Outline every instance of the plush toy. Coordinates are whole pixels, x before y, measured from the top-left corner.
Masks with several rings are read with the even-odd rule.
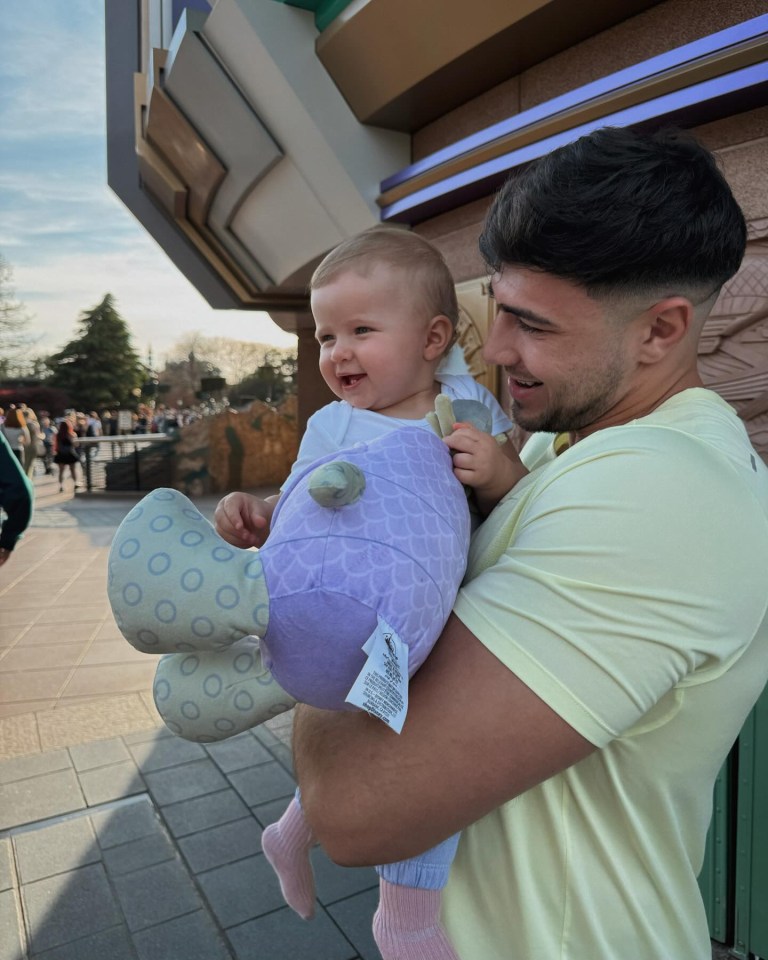
[[[203,743],[232,736],[290,708],[296,700],[325,709],[365,709],[399,731],[407,709],[407,681],[426,657],[450,613],[465,567],[470,528],[466,491],[453,475],[449,450],[439,438],[460,415],[487,429],[486,408],[472,401],[456,401],[457,410],[439,408],[433,432],[407,426],[319,461],[290,479],[273,514],[270,535],[261,550],[236,548],[226,543],[186,497],[172,489],[156,489],[129,512],[117,532],[110,552],[108,593],[117,624],[127,640],[139,651],[161,655],[153,690],[158,711],[172,732]]]

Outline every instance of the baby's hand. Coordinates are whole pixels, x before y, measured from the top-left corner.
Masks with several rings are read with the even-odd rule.
[[[528,472],[520,460],[511,443],[499,444],[494,437],[467,423],[456,423],[453,432],[444,438],[444,442],[452,450],[454,473],[458,480],[474,490],[481,512],[488,514],[498,502]]]
[[[275,503],[268,500],[264,500],[241,492],[234,492],[227,495],[218,503],[214,515],[215,529],[224,540],[233,545],[241,548],[262,547],[269,533],[270,522]]]

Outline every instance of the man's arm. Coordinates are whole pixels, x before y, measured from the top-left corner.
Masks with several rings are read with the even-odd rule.
[[[595,748],[531,691],[452,615],[432,653],[410,684],[408,717],[399,737],[378,720],[363,713],[321,711],[304,706],[298,706],[294,730],[294,753],[304,812],[330,858],[343,865],[370,865],[408,858],[422,852],[511,799],[590,754]]]

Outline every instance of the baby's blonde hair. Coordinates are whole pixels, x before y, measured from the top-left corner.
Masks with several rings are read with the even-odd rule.
[[[388,226],[377,226],[343,241],[324,258],[315,270],[309,284],[310,291],[326,286],[341,273],[349,270],[366,277],[376,266],[383,265],[403,272],[414,284],[414,297],[423,301],[426,320],[438,315],[446,315],[455,330],[458,320],[458,305],[453,278],[441,253],[423,237],[404,229]]]

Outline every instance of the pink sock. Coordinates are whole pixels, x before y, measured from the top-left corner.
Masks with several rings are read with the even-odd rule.
[[[384,960],[459,960],[453,949],[440,922],[441,891],[399,886],[382,879],[380,883],[380,902],[373,921],[374,938]]]
[[[305,819],[299,803],[294,798],[278,822],[267,827],[262,834],[262,849],[267,859],[277,874],[285,902],[304,919],[311,919],[315,910],[315,887],[309,852],[315,841],[311,830]]]

